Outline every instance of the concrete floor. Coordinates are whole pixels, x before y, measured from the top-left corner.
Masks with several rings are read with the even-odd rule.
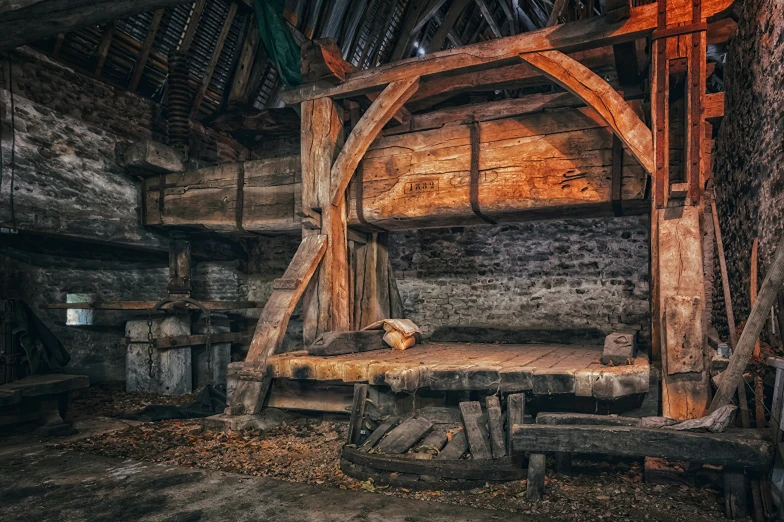
[[[431,502],[402,499],[381,494],[350,491],[184,467],[115,459],[93,455],[47,449],[42,442],[26,436],[0,439],[0,511],[3,521],[21,520],[41,522],[51,520],[63,521],[136,520],[185,521],[212,520],[250,520],[284,522],[321,522],[340,521],[389,522],[540,521],[544,518]],[[93,425],[88,431],[101,430],[100,425]]]

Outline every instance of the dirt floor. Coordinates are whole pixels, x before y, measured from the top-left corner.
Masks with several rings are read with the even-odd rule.
[[[604,461],[574,461],[572,474],[556,476],[549,461],[545,500],[532,504],[525,500],[526,480],[491,485],[467,491],[413,491],[405,488],[380,486],[369,480],[359,480],[346,476],[339,468],[339,454],[347,433],[347,423],[299,417],[272,430],[223,433],[204,431],[200,420],[166,421],[139,424],[120,431],[53,445],[52,447],[113,457],[142,460],[171,465],[182,465],[352,490],[363,490],[369,493],[463,505],[528,514],[536,514],[559,520],[603,520],[622,519],[700,522],[723,518],[723,499],[718,488],[705,480],[696,487],[677,485],[650,485],[643,481],[642,462],[630,460]],[[138,410],[149,404],[186,404],[192,397],[172,399],[142,394],[128,394],[115,385],[93,387],[81,393],[71,404],[74,416],[96,415],[114,417]]]

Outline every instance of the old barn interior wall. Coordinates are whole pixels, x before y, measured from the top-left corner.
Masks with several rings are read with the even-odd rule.
[[[780,0],[750,0],[744,3],[735,36],[729,44],[724,79],[726,90],[725,116],[721,125],[716,143],[714,166],[716,196],[726,255],[736,323],[745,320],[750,310],[749,293],[750,262],[753,240],[759,237],[759,285],[764,277],[776,244],[784,229],[784,118],[784,5]],[[715,278],[716,297],[713,318],[715,324],[726,325],[720,278]]]
[[[141,182],[116,164],[115,147],[117,142],[147,139],[165,140],[165,124],[160,107],[151,101],[112,86],[57,63],[32,50],[24,48],[0,55],[0,120],[2,124],[2,183],[0,187],[0,227],[19,229],[19,234],[0,234],[0,293],[24,298],[63,341],[73,357],[68,371],[87,374],[95,381],[124,379],[125,356],[124,321],[139,316],[128,313],[96,312],[92,327],[77,328],[65,327],[65,310],[40,310],[39,304],[65,302],[67,293],[91,293],[102,301],[155,300],[165,298],[168,274],[167,235],[141,226]],[[272,280],[282,274],[288,261],[266,261],[268,252],[276,251],[276,247],[246,245],[246,251],[254,251],[250,264],[239,245],[194,238],[194,252],[210,250],[222,253],[211,260],[194,255],[193,297],[205,300],[266,300]],[[231,140],[202,135],[200,153],[203,160],[230,161],[244,155]],[[242,328],[255,321],[258,309],[235,315]],[[14,212],[11,212],[11,149],[13,144]],[[12,77],[15,107],[11,118],[10,81]],[[260,245],[273,245],[289,239],[259,240]]]
[[[622,324],[641,330],[642,343],[649,342],[648,216],[545,221],[495,226],[424,230],[390,234],[390,255],[407,316],[413,320],[429,335],[439,326],[489,325],[512,328],[551,329],[596,328],[608,333]]]

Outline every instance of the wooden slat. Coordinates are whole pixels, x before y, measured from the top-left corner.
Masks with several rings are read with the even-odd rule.
[[[616,134],[650,175],[656,169],[653,154],[653,140],[651,131],[633,110],[614,89],[601,78],[583,65],[559,51],[548,51],[522,54],[521,58],[535,67],[596,110],[607,122]]]
[[[148,28],[146,37],[142,45],[131,75],[131,79],[128,86],[128,90],[132,91],[136,90],[144,72],[145,66],[154,42],[164,13],[164,9],[157,9],[154,14],[151,22]]]
[[[192,7],[189,20],[181,41],[178,46],[178,50],[186,52],[190,49],[190,46],[195,35],[203,12],[206,4],[206,0],[196,0]]]
[[[249,22],[251,25],[249,28],[243,44],[237,64],[234,70],[234,74],[227,98],[227,105],[236,102],[247,103],[249,95],[248,88],[255,58],[260,42],[260,38],[258,30],[258,26],[254,17],[250,17]]]
[[[459,16],[465,9],[471,0],[455,0],[450,6],[445,16],[429,44],[428,52],[433,53],[441,50],[449,33],[453,28]]]
[[[232,2],[229,7],[229,10],[215,45],[211,58],[203,75],[200,86],[195,95],[191,112],[191,118],[195,117],[199,110],[203,99],[206,93],[213,75],[238,8],[236,3]]]
[[[439,460],[459,460],[468,450],[468,442],[466,437],[465,430],[461,428],[461,429],[452,432],[451,438],[436,458]]]
[[[558,18],[560,17],[569,1],[567,0],[555,0],[547,21],[547,28],[558,24]]]
[[[491,448],[489,443],[487,430],[484,424],[485,419],[479,402],[474,401],[460,403],[460,407],[466,434],[470,447],[472,458],[475,460],[488,459],[492,458]]]
[[[333,206],[338,204],[343,197],[350,181],[359,162],[372,142],[386,123],[391,119],[392,115],[400,109],[408,98],[415,92],[418,87],[419,81],[418,76],[407,80],[390,84],[373,103],[361,118],[357,125],[352,131],[340,153],[333,164],[331,173],[332,185],[330,193],[330,201]]]
[[[500,458],[506,455],[506,446],[504,438],[503,422],[500,402],[498,396],[488,396],[486,399],[486,404],[488,420],[488,426],[492,452],[493,458]]]
[[[354,394],[348,432],[348,444],[359,444],[362,429],[365,417],[365,411],[368,388],[368,384],[354,384]]]
[[[646,4],[633,9],[628,19],[614,23],[608,23],[605,17],[593,17],[563,25],[541,29],[506,38],[487,41],[459,48],[442,51],[416,58],[412,58],[350,75],[347,81],[335,86],[306,85],[284,92],[281,99],[286,103],[291,104],[324,96],[338,98],[347,97],[379,89],[383,85],[396,81],[470,69],[491,68],[508,62],[523,53],[557,50],[569,52],[598,47],[644,37],[658,27],[657,4]],[[708,17],[725,10],[733,4],[730,0],[707,0],[703,2],[703,15]],[[679,5],[668,11],[669,20],[685,22],[691,20],[691,5]]]
[[[392,429],[400,422],[400,416],[390,416],[377,426],[375,430],[370,435],[363,444],[361,448],[366,451],[371,449]]]
[[[492,32],[496,38],[501,38],[502,34],[498,25],[493,15],[484,0],[474,0],[481,12],[484,20],[486,21]]]
[[[420,15],[410,34],[413,35],[417,34],[425,25],[436,14],[446,1],[447,0],[431,0],[427,7],[423,11]]]
[[[104,28],[101,40],[96,51],[96,65],[93,73],[95,77],[99,77],[106,60],[107,55],[113,38],[115,27],[115,23],[110,21]]]
[[[403,454],[432,429],[433,425],[430,421],[421,417],[417,418],[410,418],[405,421],[388,433],[385,438],[381,440],[377,446],[378,451],[385,454]]]

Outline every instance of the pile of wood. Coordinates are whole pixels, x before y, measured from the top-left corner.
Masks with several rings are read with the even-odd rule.
[[[346,474],[364,479],[371,477],[377,482],[408,487],[432,487],[435,481],[440,489],[458,489],[475,487],[488,481],[518,480],[524,477],[521,456],[512,457],[510,449],[511,426],[523,421],[524,399],[522,394],[511,395],[507,398],[506,429],[500,399],[496,396],[487,397],[484,410],[479,401],[461,402],[458,408],[428,407],[404,416],[391,416],[373,421],[365,412],[363,386],[357,384],[348,441],[342,452],[341,467]]]

